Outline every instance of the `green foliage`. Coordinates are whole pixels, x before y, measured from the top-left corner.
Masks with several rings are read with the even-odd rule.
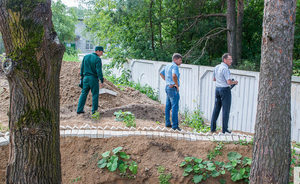
[[[4,126],[1,124],[0,125],[0,132],[6,132],[10,129],[8,127]],[[0,92],[1,92],[1,91],[0,90]]]
[[[211,160],[215,159],[216,156],[221,155],[222,155],[221,149],[222,151],[224,144],[223,142],[219,142],[217,146],[211,151],[210,150],[207,156],[208,159]]]
[[[172,174],[170,173],[166,174],[165,172],[165,168],[162,166],[158,166],[157,171],[158,169],[159,179],[159,183],[162,184],[170,184],[169,180],[172,178]]]
[[[233,143],[237,145],[238,144],[244,146],[253,145],[253,139],[252,137],[251,141],[248,142],[247,139],[241,140],[241,139],[238,141],[237,141]]]
[[[100,113],[98,112],[94,112],[96,113],[92,114],[92,119],[97,120],[101,119],[100,118]]]
[[[180,164],[180,168],[181,167],[184,169],[183,176],[186,176],[193,175],[193,182],[195,183],[199,183],[206,180],[210,177],[217,177],[225,174],[225,170],[222,166],[224,165],[224,163],[220,164],[219,162],[215,163],[212,161],[205,161],[201,159],[194,157],[185,157],[184,161]]]
[[[114,172],[118,170],[122,176],[126,176],[127,177],[132,178],[136,176],[138,170],[138,166],[136,162],[128,159],[130,159],[130,156],[125,153],[126,152],[120,151],[124,148],[122,147],[118,147],[112,150],[112,156],[110,151],[105,151],[107,152],[102,153],[102,159],[98,161],[97,166],[102,169],[107,168],[110,172]]]
[[[300,60],[300,1],[297,1],[296,14],[295,30],[294,37],[294,45],[293,58],[296,60]],[[297,76],[299,76],[298,74]]]
[[[135,118],[134,114],[130,113],[132,112],[127,111],[123,112],[124,111],[120,110],[116,112],[114,112],[114,114],[116,117],[116,121],[123,121],[126,125],[128,127],[136,127]]]
[[[79,59],[78,55],[78,51],[74,49],[71,47],[66,47],[66,50],[63,57],[63,61],[69,61],[76,62],[80,62]]]
[[[293,75],[296,76],[300,76],[300,59],[298,60],[294,60],[293,65]]]
[[[237,69],[242,70],[259,71],[259,63],[250,61],[248,60],[243,60],[242,63],[241,63],[236,67],[234,68]]]
[[[231,173],[231,177],[232,181],[238,181],[240,180],[249,181],[250,169],[252,161],[253,160],[245,156],[242,160],[242,155],[236,152],[229,152],[227,156],[229,160],[230,161],[223,166]]]
[[[125,60],[123,59],[124,60],[119,62],[115,61],[108,65],[103,65],[104,77],[111,82],[117,86],[122,90],[124,90],[124,86],[132,87],[133,88],[139,91],[144,94],[145,94],[151,99],[157,101],[158,99],[158,93],[149,86],[147,85],[142,86],[140,83],[136,83],[130,80],[131,78],[131,74],[130,70],[122,69],[121,76],[117,77],[116,75],[112,74],[112,71],[111,71],[114,67],[121,68],[122,68],[124,63],[121,63]]]
[[[75,40],[75,26],[77,22],[78,19],[75,10],[64,5],[61,0],[59,0],[56,2],[52,1],[51,3],[52,15],[52,19],[54,26],[56,32],[61,43],[69,42]]]
[[[194,18],[200,15],[211,14],[222,14],[226,13],[226,3],[220,0],[210,1],[188,0],[184,1],[162,0],[151,1],[147,0],[128,0],[124,1],[94,0],[90,6],[85,22],[88,30],[92,32],[103,45],[108,45],[107,57],[114,58],[123,55],[129,58],[147,59],[152,60],[170,61],[173,53],[178,52],[184,55],[184,63],[213,66],[221,61],[220,58],[227,49],[226,31],[221,32],[215,36],[209,35],[209,39],[205,39],[201,42],[198,41],[207,35],[211,30],[215,29],[226,28],[226,17],[202,17]],[[237,68],[258,71],[260,65],[263,15],[264,5],[264,0],[248,0],[244,5],[244,13],[242,39],[242,58],[243,60]],[[300,4],[297,0],[295,31],[294,57],[296,60],[300,59]]]
[[[230,172],[232,181],[239,181],[243,180],[245,181],[249,181],[250,168],[252,160],[252,159],[246,157],[242,158],[242,157],[243,156],[236,152],[231,152],[227,155],[229,162],[225,163],[226,162],[210,161],[205,161],[201,159],[193,157],[185,157],[184,161],[179,166],[184,168],[183,176],[186,176],[193,175],[193,182],[195,183],[199,183],[206,180],[210,177],[218,177],[224,175],[226,172],[226,170]],[[224,183],[224,179],[223,181],[221,177],[220,183]]]
[[[292,149],[291,152],[291,165],[289,173],[291,179],[292,178],[293,178],[294,171],[294,167],[300,167],[300,154],[297,154],[295,149]],[[296,143],[295,145],[294,143],[294,146],[300,148],[300,143]],[[290,183],[293,183],[291,180]]]
[[[231,152],[226,155],[229,161],[225,163],[226,162],[210,161],[213,159],[218,155],[222,155],[221,151],[224,145],[221,141],[213,150],[208,153],[207,157],[209,161],[206,161],[202,159],[194,157],[185,157],[184,161],[179,165],[184,169],[183,176],[193,175],[193,183],[199,183],[206,180],[210,177],[218,177],[226,174],[226,169],[231,175],[231,181],[239,181],[243,180],[247,182],[249,180],[250,168],[253,159],[246,157],[243,158],[239,153],[235,152]],[[227,183],[221,176],[220,183]]]
[[[1,33],[0,34],[0,55],[5,52],[4,44]]]
[[[81,178],[82,177],[78,177],[76,178],[72,180],[71,179],[71,183],[73,183],[80,182]]]
[[[198,109],[190,113],[189,111],[185,111],[183,117],[184,117],[183,120],[182,124],[190,127],[194,129],[194,131],[199,132],[209,132],[210,130],[210,126],[209,126],[204,123],[204,119],[202,117],[202,111],[201,113],[200,109]]]

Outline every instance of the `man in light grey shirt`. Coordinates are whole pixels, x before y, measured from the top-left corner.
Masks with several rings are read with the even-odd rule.
[[[234,81],[230,79],[230,75],[229,66],[231,66],[232,62],[232,57],[229,53],[225,53],[222,57],[222,63],[216,66],[214,70],[213,77],[213,81],[216,81],[215,100],[214,110],[213,111],[211,123],[211,131],[212,133],[216,131],[216,122],[218,118],[221,109],[222,107],[222,132],[225,133],[231,133],[228,129],[228,123],[230,110],[231,102],[231,92],[230,85],[234,85],[238,84],[238,81]]]

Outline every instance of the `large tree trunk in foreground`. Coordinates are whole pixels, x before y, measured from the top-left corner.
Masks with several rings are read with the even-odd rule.
[[[296,6],[296,0],[265,0],[265,4],[263,24],[263,29],[261,59],[261,66],[259,86],[258,105],[256,119],[253,153],[253,160],[250,177],[250,183],[255,184],[287,184],[289,180],[289,172],[291,156],[291,102],[291,85],[292,63]]]
[[[10,147],[9,160],[6,179],[8,184],[26,183],[28,184],[61,183],[61,171],[59,132],[59,75],[64,47],[55,43],[54,40],[56,36],[52,23],[51,0],[0,0],[0,31],[2,33],[7,56],[11,62],[6,62],[5,71],[9,82],[10,92],[9,124],[10,132]]]
[[[229,30],[227,34],[227,42],[228,52],[231,54],[232,58],[232,64],[235,65],[237,64],[236,49],[236,8],[236,0],[227,0],[227,29]]]

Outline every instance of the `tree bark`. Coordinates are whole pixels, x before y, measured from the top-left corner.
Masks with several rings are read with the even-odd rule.
[[[291,157],[291,85],[292,63],[293,48],[296,6],[296,0],[265,0],[264,9],[261,61],[261,66],[259,86],[258,105],[257,109],[253,153],[253,160],[251,168],[250,183],[255,184],[262,183],[275,184],[288,184],[289,178],[289,172]]]
[[[228,51],[231,55],[233,60],[232,64],[235,65],[237,64],[236,49],[236,12],[235,8],[236,8],[235,2],[237,1],[233,0],[227,0],[227,29],[229,30],[227,34],[227,43]]]
[[[160,19],[159,24],[159,38],[161,52],[163,50],[162,37],[162,0],[160,0],[159,15]]]
[[[152,17],[153,0],[150,0],[149,16],[150,23],[151,37],[151,44],[153,52],[155,52],[155,48],[154,37],[154,31]]]
[[[242,28],[244,12],[244,0],[238,0],[238,7],[237,20],[237,24],[236,41],[236,64],[240,63],[241,62],[242,50]]]
[[[10,94],[9,120],[10,138],[10,149],[6,178],[6,184],[20,184],[25,183],[30,184],[61,183],[61,166],[59,132],[59,77],[64,47],[58,44],[53,40],[57,37],[52,24],[51,0],[0,0],[0,30],[3,36],[4,43],[7,57],[4,70],[9,82]]]

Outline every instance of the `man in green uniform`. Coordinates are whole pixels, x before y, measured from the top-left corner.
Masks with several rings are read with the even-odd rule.
[[[91,54],[84,56],[81,66],[80,76],[83,78],[83,85],[81,93],[79,100],[77,111],[77,115],[78,114],[84,113],[84,107],[89,90],[91,90],[92,94],[92,114],[94,114],[98,109],[99,87],[99,80],[101,81],[100,88],[102,88],[103,84],[102,62],[100,56],[102,56],[104,51],[102,46],[96,46],[95,48],[95,52]]]

